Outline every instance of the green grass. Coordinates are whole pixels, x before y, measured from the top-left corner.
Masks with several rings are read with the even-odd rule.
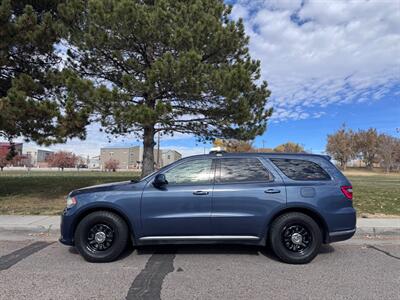
[[[35,214],[50,215],[59,214],[65,206],[65,197],[71,190],[87,186],[104,183],[134,179],[137,179],[139,174],[132,172],[117,172],[113,173],[80,171],[82,172],[48,172],[44,171],[18,172],[6,171],[0,173],[0,214]],[[354,196],[354,204],[357,209],[359,215],[363,213],[373,214],[400,215],[400,174],[386,174],[361,170],[350,170],[345,173],[353,184]]]
[[[5,172],[0,172],[0,214],[36,214],[49,215],[60,214],[65,205],[65,197],[71,190],[87,186],[104,183],[137,179],[139,174],[132,172],[90,172],[86,171],[76,172],[64,171],[66,172],[34,171],[29,172],[19,171],[9,171]]]
[[[400,174],[387,174],[365,173],[365,171],[358,175],[356,172],[350,172],[346,175],[352,183],[353,187],[354,197],[353,201],[359,215],[362,213],[373,214],[400,215]]]

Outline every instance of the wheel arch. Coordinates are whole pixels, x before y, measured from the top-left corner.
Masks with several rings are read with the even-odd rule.
[[[323,237],[323,243],[327,243],[329,239],[329,229],[327,224],[322,215],[314,209],[308,207],[300,206],[293,206],[291,207],[287,207],[275,213],[272,217],[268,223],[267,227],[267,231],[266,240],[268,240],[269,233],[272,223],[280,216],[286,213],[295,212],[303,213],[304,214],[310,217],[315,221],[316,221],[318,225],[321,229]]]
[[[98,205],[87,207],[79,211],[78,215],[76,216],[72,225],[72,236],[74,236],[76,228],[83,218],[90,214],[91,213],[98,211],[106,211],[114,213],[120,217],[124,220],[128,227],[130,237],[132,242],[135,243],[135,236],[133,226],[130,220],[126,214],[119,208],[115,206],[106,204],[101,204],[99,205]]]

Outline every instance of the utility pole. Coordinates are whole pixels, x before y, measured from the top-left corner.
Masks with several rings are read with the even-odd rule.
[[[159,170],[160,166],[160,132],[158,132],[158,136],[157,149],[157,167]]]

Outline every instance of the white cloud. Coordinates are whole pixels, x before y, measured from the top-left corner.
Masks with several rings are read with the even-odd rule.
[[[276,109],[272,117],[272,122],[313,118],[319,118],[328,113],[328,107],[332,105],[342,105],[348,103],[362,103],[378,101],[391,91],[395,96],[400,96],[400,1],[370,0],[354,0],[350,1],[338,0],[327,1],[317,0],[239,0],[233,7],[232,15],[234,19],[243,18],[247,34],[250,36],[250,49],[252,56],[260,60],[262,65],[262,78],[268,81],[272,92],[271,104]],[[134,136],[122,137],[111,137],[111,144],[105,133],[99,133],[99,125],[89,125],[87,139],[83,141],[74,139],[62,145],[53,145],[50,149],[71,151],[83,155],[98,155],[101,147],[113,145],[128,145],[137,144],[137,140]],[[185,156],[204,153],[204,147],[168,146],[179,151]],[[177,133],[173,136],[163,136],[162,141],[174,140],[180,144],[186,139],[192,141],[192,136]],[[60,45],[61,55],[65,52]],[[208,144],[205,152],[209,151]]]
[[[306,107],[314,107],[320,110],[315,116],[320,116],[326,106],[355,102],[378,101],[394,88],[399,87],[400,77],[400,1],[364,0],[344,1],[340,0],[334,1],[258,1],[240,0],[234,6],[232,16],[236,19],[240,17],[244,19],[246,31],[250,38],[250,50],[253,56],[262,62],[262,78],[268,81],[272,92],[271,104],[275,107],[274,121],[315,117],[313,113],[304,112]]]

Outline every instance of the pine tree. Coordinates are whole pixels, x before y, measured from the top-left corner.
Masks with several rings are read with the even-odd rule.
[[[57,7],[62,1],[47,0],[39,1],[32,1],[2,0],[0,4],[0,136],[11,141],[15,138],[20,136],[44,144],[63,142],[70,137],[85,138],[85,128],[89,114],[88,108],[83,106],[83,102],[78,100],[77,95],[82,99],[82,90],[89,91],[89,82],[78,80],[73,72],[66,70],[61,70],[61,59],[56,50],[60,40],[61,25],[59,18]]]
[[[233,21],[230,17],[231,7],[218,0],[195,0],[185,1],[163,0],[156,1],[134,0],[94,0],[84,1],[74,0],[61,5],[60,9],[69,32],[68,41],[72,47],[68,50],[70,66],[86,79],[91,79],[96,87],[95,94],[90,101],[100,122],[108,134],[115,135],[135,134],[137,138],[143,139],[144,152],[142,176],[150,173],[154,167],[153,149],[155,144],[154,137],[156,133],[167,134],[180,133],[193,134],[201,140],[210,140],[216,137],[249,140],[263,133],[272,110],[265,108],[270,93],[265,82],[260,82],[260,62],[252,59],[248,49],[249,38],[245,35],[243,21]]]

